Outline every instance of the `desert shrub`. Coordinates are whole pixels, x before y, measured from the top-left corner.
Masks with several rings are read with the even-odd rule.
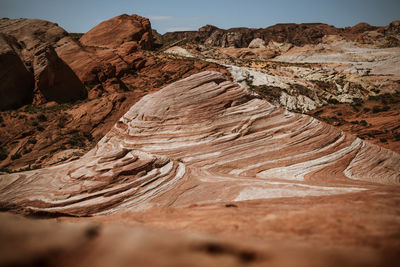
[[[84,147],[85,145],[84,139],[82,135],[81,137],[80,135],[76,133],[74,134],[70,137],[68,139],[68,144],[69,144],[73,147]]]
[[[26,148],[28,149],[24,149],[22,152],[22,154],[26,154],[32,152],[32,149],[30,148]]]
[[[400,141],[400,133],[394,133],[393,135],[395,140],[398,141]]]
[[[339,104],[339,101],[336,99],[332,98],[327,100],[329,104]]]
[[[11,156],[11,160],[15,160],[21,158],[21,154],[20,153],[16,153]]]
[[[43,121],[47,121],[47,117],[43,114],[41,114],[37,116],[38,121],[45,122]]]
[[[361,120],[360,123],[360,125],[365,126],[369,125],[368,124],[365,120]]]
[[[353,101],[356,106],[361,106],[363,102],[364,101],[360,98],[353,98]]]
[[[8,154],[5,148],[4,147],[0,147],[0,160],[3,160],[7,158],[8,156]]]
[[[377,113],[381,112],[381,108],[378,106],[373,106],[372,111],[372,113]]]
[[[32,126],[38,126],[38,122],[37,121],[33,121],[32,124]]]
[[[38,127],[37,125],[37,130],[40,131],[44,131],[44,127],[40,125]]]
[[[380,142],[386,143],[387,141],[387,139],[385,138],[380,138]]]
[[[32,138],[31,138],[27,141],[29,145],[30,144],[36,144],[37,142],[37,141],[34,137]]]
[[[57,125],[59,128],[64,128],[66,123],[68,120],[68,118],[64,115],[62,115],[59,119]]]
[[[363,110],[365,112],[369,112],[371,109],[367,107],[364,107]]]
[[[356,120],[354,121],[349,122],[352,124],[359,124],[359,121]]]
[[[89,141],[91,141],[89,142],[93,141],[93,137],[91,133],[89,132],[83,132],[83,136]]]
[[[343,115],[341,111],[338,111],[337,114],[338,116],[342,116]]]
[[[390,106],[385,105],[382,109],[382,111],[386,111],[390,110]]]

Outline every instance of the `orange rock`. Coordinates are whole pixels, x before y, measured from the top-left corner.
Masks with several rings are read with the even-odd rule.
[[[150,21],[146,18],[141,17],[137,15],[129,15],[123,14],[101,23],[82,36],[80,40],[83,45],[90,46],[113,48],[117,48],[127,42],[137,42],[140,48],[145,49],[152,49],[152,38]]]

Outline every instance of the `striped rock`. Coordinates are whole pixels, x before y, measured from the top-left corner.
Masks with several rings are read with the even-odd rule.
[[[183,207],[195,204],[287,197],[343,194],[368,190],[384,185],[398,185],[400,181],[400,154],[368,143],[309,116],[290,112],[271,104],[234,83],[227,80],[222,74],[214,72],[202,72],[176,82],[153,94],[145,96],[138,102],[118,121],[110,132],[89,152],[78,160],[49,168],[0,176],[0,200],[2,208],[19,212],[62,214],[81,216],[104,214],[125,210],[141,210],[156,207]]]

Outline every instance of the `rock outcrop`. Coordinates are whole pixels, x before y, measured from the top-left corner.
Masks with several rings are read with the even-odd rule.
[[[72,70],[63,60],[59,58],[53,47],[47,46],[34,57],[33,65],[35,80],[35,103],[41,103],[51,101],[55,101],[59,103],[76,101],[77,100],[87,98],[87,92],[82,83]]]
[[[365,23],[358,24],[352,27],[340,28],[321,23],[308,23],[298,24],[292,23],[282,24],[278,24],[265,28],[256,29],[252,28],[242,28],[220,29],[214,26],[208,25],[201,28],[197,31],[177,32],[165,33],[162,40],[166,43],[184,39],[188,41],[206,44],[211,46],[224,47],[239,47],[241,48],[248,47],[253,39],[259,38],[268,43],[272,41],[280,43],[288,43],[297,46],[303,46],[309,44],[319,44],[324,36],[333,35],[339,36],[348,40],[374,44],[378,46],[391,47],[397,46],[400,39],[399,35],[395,33],[397,28],[396,21],[385,27],[378,27],[369,25]]]
[[[253,39],[250,43],[248,47],[251,48],[265,48],[266,46],[266,45],[265,41],[260,38],[257,38]]]
[[[214,72],[202,72],[172,84],[153,94],[145,96],[124,115],[94,149],[78,160],[49,168],[0,176],[0,194],[1,208],[20,212],[79,215],[106,214],[123,210],[141,210],[153,207],[180,207],[194,204],[301,196],[319,196],[360,192],[374,188],[380,184],[399,185],[400,155],[396,153],[365,142],[306,115],[292,113],[272,105],[226,79],[222,74]]]
[[[27,70],[16,50],[18,51],[18,42],[10,36],[0,34],[0,110],[12,109],[30,103],[32,100],[32,90],[34,81],[32,73]]]
[[[26,104],[32,103],[33,99],[37,103],[42,103],[48,101],[56,101],[60,103],[68,102],[74,100],[83,99],[87,96],[87,92],[83,85],[72,70],[60,59],[54,49],[60,39],[65,38],[70,42],[74,42],[67,32],[56,24],[46,21],[34,19],[0,19],[0,32],[9,39],[14,40],[14,62],[19,61],[23,63],[13,63],[14,69],[8,80],[3,78],[0,82],[3,91],[10,95],[10,100],[13,94],[22,95],[21,90],[23,90],[24,101],[17,101],[8,108],[14,108]],[[11,83],[9,79],[13,79],[13,75],[15,80],[20,77],[18,83]],[[6,42],[1,43],[5,50],[9,46]],[[34,80],[27,81],[33,76]],[[19,56],[19,60],[15,58],[15,56]],[[30,72],[28,75],[26,71]]]
[[[127,45],[131,46],[135,44],[139,46],[142,49],[152,49],[152,33],[150,21],[146,18],[136,15],[131,15],[123,14],[101,23],[82,36],[80,40],[81,43],[86,46],[91,46],[113,48],[117,48],[123,45]]]

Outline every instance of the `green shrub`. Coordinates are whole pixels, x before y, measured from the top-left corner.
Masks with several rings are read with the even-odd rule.
[[[380,142],[386,143],[387,141],[387,139],[385,138],[380,138]]]

